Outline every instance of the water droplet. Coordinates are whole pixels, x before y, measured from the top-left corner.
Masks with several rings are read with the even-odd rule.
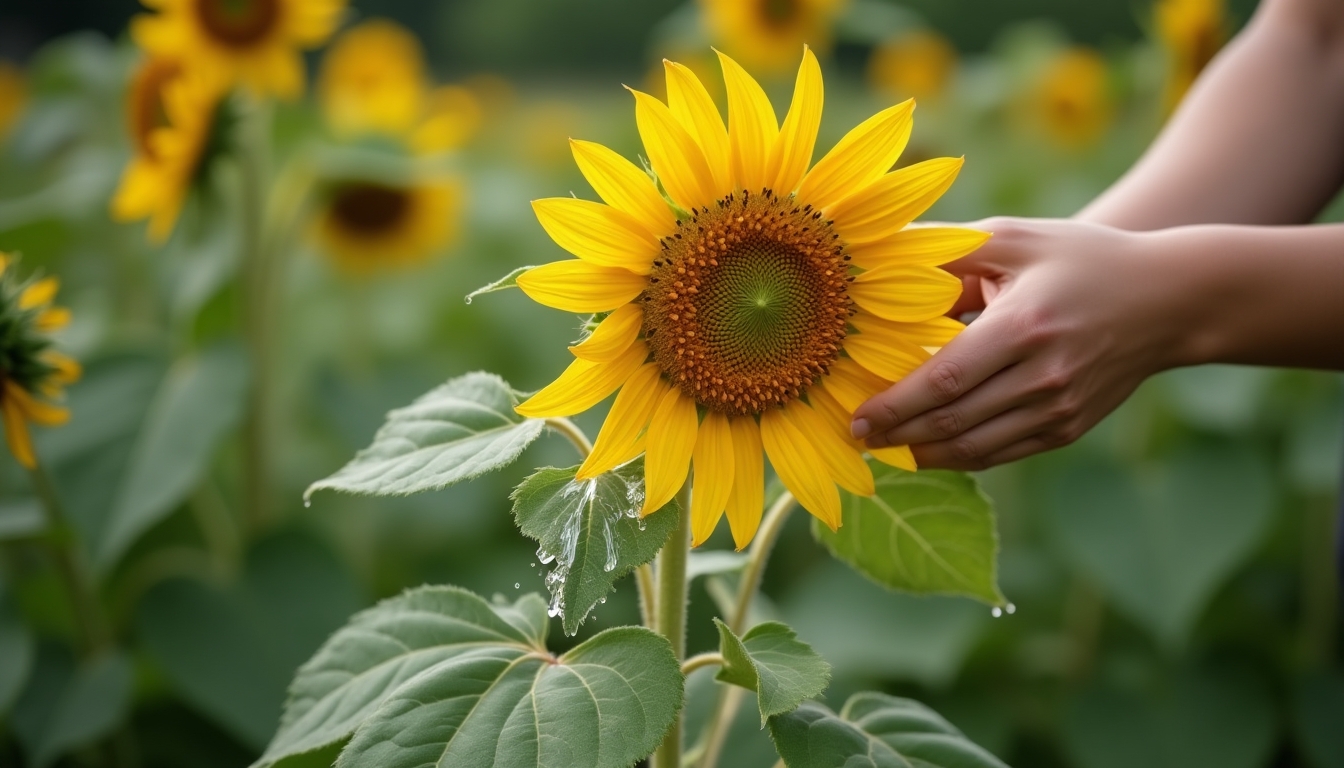
[[[519,582],[515,582],[514,587],[516,589],[520,589],[520,584]]]
[[[1003,611],[1000,607],[996,606],[992,608],[991,613],[992,617],[997,618],[1001,617],[1003,615]]]
[[[602,596],[599,600],[600,605],[601,604],[605,604],[607,600],[607,598]]]
[[[311,500],[306,498],[305,497],[303,504],[305,508],[311,508]]]
[[[1013,615],[1016,611],[1016,606],[1012,603],[1008,603],[1005,610],[1008,615]]]
[[[469,295],[469,296],[465,297],[465,303],[468,305],[472,304],[473,300],[473,297]]]
[[[531,568],[535,568],[537,565],[536,561],[529,564]]]

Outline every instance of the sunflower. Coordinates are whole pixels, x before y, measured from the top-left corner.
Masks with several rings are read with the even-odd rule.
[[[7,61],[0,61],[0,139],[4,139],[22,114],[27,102],[27,85],[22,71],[15,65]]]
[[[884,43],[874,50],[868,66],[869,80],[876,86],[897,95],[919,99],[934,97],[942,92],[956,67],[957,53],[949,41],[938,33],[926,29],[901,35]]]
[[[144,5],[158,13],[138,16],[132,23],[132,36],[141,47],[152,53],[173,56],[196,67],[220,74],[228,84],[242,83],[258,94],[292,99],[302,92],[305,77],[301,49],[319,46],[333,33],[345,6],[345,0],[141,0]]]
[[[155,242],[163,242],[171,232],[187,196],[206,166],[215,130],[216,117],[221,97],[221,89],[204,70],[186,70],[178,58],[155,56],[145,60],[132,78],[127,100],[128,129],[133,143],[134,152],[111,202],[112,217],[120,221],[149,220],[149,236]]]
[[[49,334],[66,326],[70,317],[69,310],[51,305],[59,286],[55,277],[20,281],[13,269],[14,259],[0,252],[0,409],[6,441],[13,455],[26,468],[35,468],[36,460],[28,428],[29,422],[43,426],[59,426],[68,420],[68,410],[52,403],[61,397],[63,388],[78,379],[80,368],[74,360],[52,349]]]
[[[1106,62],[1097,51],[1083,47],[1075,47],[1058,53],[1046,66],[1032,95],[1031,110],[1038,128],[1059,145],[1075,149],[1092,145],[1102,136],[1110,125],[1113,113],[1113,105]]]
[[[473,138],[481,128],[485,118],[485,108],[477,94],[467,87],[460,85],[443,85],[434,89],[427,98],[424,114],[412,134],[410,143],[412,148],[419,152],[432,154],[457,149]]]
[[[327,185],[322,205],[316,216],[314,235],[319,244],[340,266],[355,272],[366,272],[373,269],[412,264],[425,260],[449,243],[456,235],[462,200],[461,186],[454,178],[441,176],[427,180],[399,183],[358,179],[338,180]]]
[[[532,268],[517,280],[524,293],[547,307],[597,315],[599,322],[589,337],[570,348],[576,359],[561,376],[518,407],[519,414],[538,418],[573,415],[619,391],[578,478],[591,478],[645,453],[646,491],[643,514],[657,509],[675,494],[693,465],[692,536],[702,544],[725,511],[738,548],[750,542],[760,521],[763,496],[763,453],[800,503],[833,530],[841,524],[838,485],[858,495],[873,494],[873,476],[849,430],[851,415],[862,402],[910,372],[963,327],[943,315],[960,295],[961,281],[937,267],[977,248],[988,235],[963,228],[906,226],[950,188],[963,160],[943,157],[889,172],[909,139],[914,101],[890,107],[857,126],[809,170],[822,109],[823,83],[816,57],[805,47],[791,105],[781,126],[759,84],[731,58],[720,55],[729,104],[727,128],[699,79],[679,63],[665,62],[669,104],[634,90],[636,121],[655,179],[605,146],[573,140],[577,166],[607,205],[569,197],[538,200],[532,205],[543,227],[559,245],[579,257]],[[877,460],[913,471],[915,462],[907,446],[871,451]]]
[[[1169,71],[1164,100],[1168,113],[1175,108],[1201,72],[1217,53],[1228,38],[1229,25],[1224,0],[1160,0],[1154,10],[1156,32],[1169,58]]]
[[[707,28],[719,47],[739,57],[750,67],[771,72],[783,72],[791,65],[799,48],[805,43],[824,52],[830,48],[832,22],[846,4],[846,0],[700,0]]]
[[[402,137],[414,128],[424,108],[428,88],[423,52],[416,37],[396,23],[374,18],[343,32],[323,58],[318,88],[322,108],[328,123],[336,133],[347,136],[373,132]]]

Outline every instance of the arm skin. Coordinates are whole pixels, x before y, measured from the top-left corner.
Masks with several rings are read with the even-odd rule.
[[[1217,58],[1147,154],[1130,172],[1071,221],[995,219],[972,225],[995,233],[988,245],[946,268],[964,278],[968,293],[954,310],[984,309],[979,319],[910,376],[860,406],[852,430],[872,447],[910,444],[921,466],[979,470],[1073,442],[1118,405],[1148,376],[1169,368],[1215,362],[1344,369],[1344,225],[1280,226],[1310,221],[1344,180],[1344,3],[1337,0],[1266,0],[1246,30]]]

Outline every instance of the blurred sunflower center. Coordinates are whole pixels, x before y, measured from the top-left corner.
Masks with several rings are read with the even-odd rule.
[[[793,199],[768,195],[732,195],[682,221],[673,236],[664,239],[663,257],[656,261],[644,299],[644,332],[657,363],[673,383],[703,407],[731,415],[753,414],[798,398],[837,359],[851,311],[845,254],[829,222],[809,207],[798,207]]]
[[[171,125],[164,101],[164,92],[167,85],[181,74],[181,64],[176,60],[156,57],[149,60],[138,72],[131,88],[129,112],[132,136],[140,153],[152,159],[158,158],[151,138],[155,130]]]
[[[795,21],[800,11],[800,0],[759,0],[759,10],[763,21],[768,25],[776,27],[786,27]]]
[[[267,38],[275,28],[280,16],[279,0],[196,0],[197,15],[204,29],[216,40],[228,46],[241,48],[250,46]]]
[[[340,186],[335,190],[331,206],[333,218],[347,231],[362,235],[375,235],[385,233],[398,227],[409,213],[411,206],[410,194],[406,190],[368,182],[351,182]]]

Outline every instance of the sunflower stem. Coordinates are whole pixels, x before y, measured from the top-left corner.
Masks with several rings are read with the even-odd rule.
[[[723,666],[726,662],[725,658],[719,652],[706,652],[695,655],[689,658],[682,664],[681,669],[683,676],[688,676],[697,669],[710,666]]]
[[[691,483],[687,481],[678,494],[677,525],[658,556],[657,563],[657,601],[656,605],[657,631],[668,639],[678,662],[685,658],[685,636],[687,605],[687,566],[690,543],[690,519]],[[681,716],[679,712],[660,746],[654,754],[653,768],[681,768]]]
[[[547,427],[567,438],[574,446],[579,453],[582,459],[586,459],[592,450],[592,444],[580,428],[569,419],[561,417],[552,417],[545,420]]]
[[[249,357],[251,380],[244,426],[244,518],[247,528],[254,533],[265,526],[269,518],[270,487],[269,476],[269,435],[271,339],[273,329],[270,293],[271,265],[266,253],[264,232],[267,198],[266,181],[269,149],[270,111],[264,103],[249,101],[244,106],[238,139],[239,149],[243,308],[244,333]]]
[[[786,490],[766,513],[749,551],[748,560],[740,579],[738,591],[732,615],[727,617],[728,627],[739,637],[745,632],[752,601],[760,588],[766,565],[796,499]],[[699,768],[716,768],[724,744],[732,722],[736,716],[742,699],[742,689],[726,684],[719,687],[715,708],[701,740]]]
[[[32,486],[42,505],[47,523],[47,542],[70,600],[79,647],[87,657],[95,656],[110,647],[112,638],[90,573],[81,553],[75,532],[66,518],[57,492],[44,467],[39,463],[29,470]]]

